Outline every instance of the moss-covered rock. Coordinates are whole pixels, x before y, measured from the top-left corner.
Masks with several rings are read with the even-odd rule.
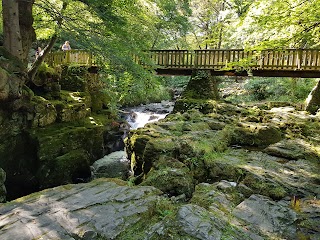
[[[88,91],[88,83],[86,77],[88,73],[87,67],[83,66],[63,66],[61,74],[61,81],[60,79],[61,88],[65,90],[72,91],[77,91],[84,92]]]
[[[51,124],[55,122],[57,118],[57,112],[55,106],[49,101],[39,96],[34,96],[32,100],[32,104],[34,105],[34,116],[32,120],[32,127],[43,127]]]
[[[309,95],[306,101],[306,107],[305,109],[311,113],[314,114],[316,113],[319,108],[320,110],[320,82],[319,80],[317,84],[314,88]]]
[[[101,125],[92,124],[89,118],[86,123],[84,122],[72,125],[66,124],[57,124],[43,128],[30,131],[32,142],[37,148],[38,169],[37,176],[40,180],[41,187],[56,186],[63,183],[74,182],[75,179],[80,177],[85,178],[90,176],[90,165],[96,160],[100,158],[104,155],[104,135],[105,127]]]
[[[191,99],[219,99],[218,88],[218,84],[220,81],[219,77],[212,76],[210,71],[202,70],[197,70],[199,71],[194,71],[188,84],[182,95],[183,98]]]
[[[264,124],[264,125],[256,123],[239,123],[237,127],[234,128],[234,130],[233,139],[231,140],[232,144],[235,144],[247,146],[253,146],[260,147],[262,148],[275,143],[279,142],[283,138],[283,134],[278,127],[274,126],[270,124]]]
[[[194,190],[194,181],[189,169],[185,167],[183,168],[167,168],[151,169],[146,176],[144,181],[139,185],[148,185],[153,186],[159,189],[170,196],[177,196],[183,194],[185,194],[187,198],[190,198]]]
[[[90,160],[92,161],[88,153],[85,149],[76,149],[67,152],[64,154],[52,159],[51,161],[41,162],[39,169],[36,176],[39,180],[40,188],[44,188],[72,183],[86,181],[86,178],[90,178]]]

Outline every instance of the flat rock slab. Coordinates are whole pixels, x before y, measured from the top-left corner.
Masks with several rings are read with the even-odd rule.
[[[140,220],[139,214],[147,211],[150,205],[156,201],[157,197],[161,192],[153,187],[136,187],[120,186],[106,179],[100,179],[86,184],[70,185],[62,186],[36,193],[9,203],[0,206],[0,239],[17,240],[46,239],[95,239],[95,236],[103,236],[103,239],[114,239],[130,225]]]
[[[259,229],[263,234],[269,235],[275,233],[281,234],[283,233],[287,236],[293,235],[293,239],[296,234],[296,230],[293,224],[297,219],[297,215],[293,210],[288,207],[280,205],[266,197],[261,195],[251,195],[250,197],[238,205],[233,211],[233,215],[240,219],[244,220],[249,226]]]

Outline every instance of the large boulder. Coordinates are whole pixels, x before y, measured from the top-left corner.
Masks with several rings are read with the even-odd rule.
[[[107,155],[100,159],[94,162],[92,166],[92,176],[95,178],[105,177],[108,178],[116,178],[125,179],[128,177],[130,164],[127,158],[125,151],[117,151]]]
[[[265,235],[248,230],[245,226],[237,225],[236,219],[231,222],[213,212],[195,204],[186,204],[168,199],[158,189],[148,186],[128,187],[124,181],[112,179],[98,179],[89,183],[73,185],[66,185],[36,193],[0,206],[0,239],[17,239],[28,240],[40,238],[51,239],[84,239],[88,240],[109,239],[121,240],[126,239],[134,240],[145,239],[165,239],[216,240],[231,239],[240,240],[244,239],[259,240],[265,239]],[[228,214],[231,220],[232,215]]]
[[[53,125],[42,129],[38,128],[30,131],[32,145],[38,146],[37,147],[38,170],[36,172],[36,176],[39,182],[41,188],[45,188],[78,181],[83,181],[91,176],[90,165],[96,160],[100,158],[104,155],[104,136],[105,126],[92,123],[88,118],[88,122],[75,124],[71,126],[67,124]]]

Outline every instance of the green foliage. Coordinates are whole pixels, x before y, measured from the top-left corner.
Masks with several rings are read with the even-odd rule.
[[[226,99],[235,102],[243,102],[260,101],[264,100],[269,101],[277,101],[300,102],[304,102],[310,92],[315,85],[317,80],[316,79],[294,78],[258,78],[254,77],[254,78],[247,79],[246,83],[244,86],[245,91],[240,95],[232,95]]]

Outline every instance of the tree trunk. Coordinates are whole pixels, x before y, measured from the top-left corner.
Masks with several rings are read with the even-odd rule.
[[[27,1],[23,0],[19,0],[19,19],[20,33],[22,37],[23,35],[22,42],[22,60],[24,63],[28,63],[28,55],[31,48],[32,44],[36,39],[36,35],[33,26],[32,27],[33,24],[32,7],[34,3],[34,0],[29,0]]]
[[[53,35],[53,36],[50,41],[48,45],[44,48],[42,56],[39,56],[33,64],[31,68],[28,72],[29,81],[33,81],[34,78],[36,74],[39,67],[48,53],[50,52],[53,46],[57,39],[57,35]]]
[[[21,60],[23,59],[22,37],[21,36],[19,21],[19,4],[18,0],[2,0],[3,18],[3,25],[4,45],[5,49],[14,56]]]

